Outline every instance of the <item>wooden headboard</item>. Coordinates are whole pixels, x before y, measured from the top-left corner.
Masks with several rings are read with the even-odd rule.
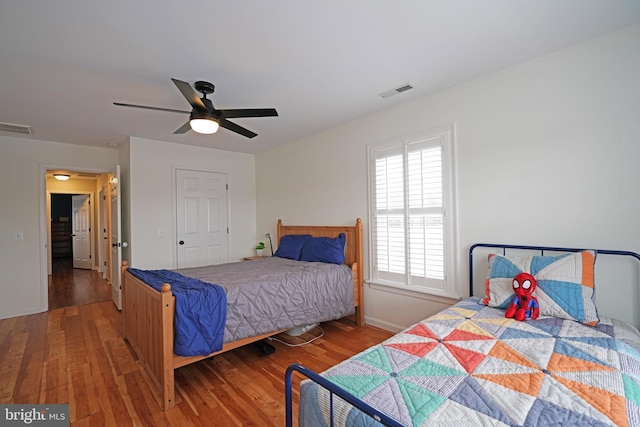
[[[354,277],[354,285],[356,312],[356,323],[361,326],[364,322],[363,287],[363,276],[364,272],[363,259],[363,239],[362,222],[360,218],[357,218],[354,226],[304,226],[284,225],[280,218],[277,223],[278,244],[283,235],[293,235],[308,234],[314,237],[329,237],[333,238],[337,237],[340,233],[344,233],[346,237],[345,250],[345,264],[351,266]]]

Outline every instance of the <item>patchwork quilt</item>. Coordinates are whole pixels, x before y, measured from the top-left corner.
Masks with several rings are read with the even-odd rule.
[[[404,425],[411,426],[635,426],[640,425],[640,335],[634,327],[614,319],[602,318],[597,326],[588,326],[571,320],[542,316],[538,319],[521,322],[504,317],[504,310],[484,306],[475,298],[469,298],[417,324],[323,373],[326,378]],[[299,422],[301,426],[329,426],[329,392],[310,381],[303,381],[300,391]],[[333,400],[333,425],[363,426],[378,425],[375,421],[335,396]]]

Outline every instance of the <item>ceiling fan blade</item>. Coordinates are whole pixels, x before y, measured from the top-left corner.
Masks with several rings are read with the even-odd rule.
[[[190,111],[171,109],[156,107],[137,105],[114,102],[113,104],[117,106],[131,107],[136,108],[153,110],[158,111],[172,112],[179,113],[190,114]]]
[[[219,121],[220,126],[237,133],[244,136],[248,138],[252,138],[258,135],[257,134],[245,128],[227,120],[222,117]]]
[[[183,134],[190,130],[191,130],[190,121],[187,121],[186,123],[174,132],[174,134]]]
[[[189,83],[172,78],[171,79],[178,89],[187,100],[192,107],[196,110],[203,112],[208,112],[208,109],[194,90]]]
[[[276,109],[272,108],[256,108],[254,109],[232,109],[218,110],[222,116],[222,117],[227,118],[254,117],[273,117],[278,116]]]

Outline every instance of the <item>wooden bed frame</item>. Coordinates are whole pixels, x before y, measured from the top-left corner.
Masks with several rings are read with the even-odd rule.
[[[173,353],[175,300],[169,284],[165,283],[159,292],[128,272],[128,262],[124,261],[122,267],[122,291],[123,337],[130,344],[161,394],[163,401],[162,406],[165,411],[175,406],[174,370],[187,365],[282,332],[282,330],[223,344],[223,350],[204,356],[183,357]],[[354,290],[355,322],[360,327],[364,322],[362,221],[358,218],[354,226],[297,226],[283,225],[280,219],[277,224],[278,243],[283,235],[294,234],[309,234],[315,237],[337,237],[341,232],[346,234],[345,257],[345,264],[351,266],[354,279]]]

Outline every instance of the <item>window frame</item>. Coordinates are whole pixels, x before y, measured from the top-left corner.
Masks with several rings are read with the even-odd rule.
[[[461,298],[461,293],[458,284],[456,271],[457,261],[456,211],[455,206],[456,195],[454,162],[454,124],[450,124],[396,137],[380,142],[367,145],[368,218],[370,226],[368,231],[369,243],[369,283],[384,287],[391,290],[397,290],[401,293],[408,291],[448,298]],[[408,185],[407,157],[411,146],[441,146],[441,173],[442,183],[443,269],[444,277],[439,286],[431,286],[429,280],[424,284],[418,284],[412,283],[409,268],[409,244],[406,238],[404,242],[405,271],[402,275],[402,280],[390,279],[388,274],[379,274],[377,266],[377,228],[378,212],[375,205],[376,197],[376,160],[380,157],[378,153],[386,152],[391,153],[403,153],[403,162],[404,200],[402,210],[406,219],[410,217],[410,209],[407,191]],[[408,225],[404,225],[406,233]],[[433,143],[424,141],[438,141]]]

